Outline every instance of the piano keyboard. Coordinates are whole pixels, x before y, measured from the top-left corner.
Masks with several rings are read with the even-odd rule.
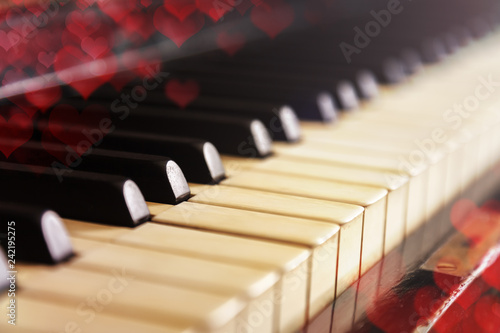
[[[43,164],[67,153],[55,131],[45,140],[51,128],[70,136],[86,127],[63,117],[49,123],[42,117],[34,131],[36,138],[20,148],[26,154],[24,161],[2,160],[0,176],[7,190],[0,191],[2,220],[15,221],[16,242],[1,242],[7,252],[0,256],[0,289],[0,304],[6,315],[0,322],[2,332],[46,333],[51,332],[285,333],[301,330],[370,269],[500,163],[500,50],[497,31],[448,56],[440,64],[425,65],[419,73],[403,79],[394,73],[372,65],[372,60],[364,56],[355,66],[372,67],[366,72],[351,71],[345,74],[353,81],[335,82],[336,99],[344,112],[336,111],[330,93],[313,94],[323,84],[331,84],[318,69],[316,77],[297,89],[296,79],[284,76],[288,63],[268,77],[278,83],[273,94],[254,82],[247,68],[235,75],[230,68],[242,68],[241,63],[252,64],[253,59],[235,59],[226,67],[216,59],[172,65],[172,77],[184,79],[196,73],[199,83],[215,89],[181,111],[156,90],[148,94],[146,105],[130,111],[130,118],[96,143],[92,151],[74,171],[66,167],[45,172]],[[91,103],[103,104],[110,99],[105,86],[85,102],[68,94],[62,102],[98,118],[110,112]],[[444,222],[432,227],[433,232],[418,250],[424,253],[450,233],[452,227]],[[490,183],[472,199],[482,201],[500,182],[500,174],[492,174]],[[61,104],[50,112],[68,114],[73,110]],[[402,81],[397,85],[377,86],[372,71],[381,82]],[[318,65],[324,60],[334,68],[337,60],[318,55]],[[317,109],[302,114],[313,99]],[[162,102],[167,112],[159,115],[156,103]],[[248,76],[248,81],[234,82],[234,75]],[[12,144],[8,138],[0,137],[3,148]],[[225,96],[216,94],[221,88],[229,95],[225,106]],[[230,117],[233,108],[245,116]],[[284,43],[281,52],[287,52],[291,46]],[[66,144],[78,150],[78,141]],[[15,243],[18,247],[14,253],[8,248]],[[15,327],[8,320],[15,313]],[[281,125],[273,133],[273,121]],[[280,103],[290,95],[290,103]],[[219,71],[221,78],[210,76]],[[305,66],[296,72],[311,70]]]

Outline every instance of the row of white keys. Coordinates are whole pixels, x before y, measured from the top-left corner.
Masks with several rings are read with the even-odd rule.
[[[305,231],[319,223],[340,224],[340,229],[337,280],[337,296],[359,277],[362,242],[364,209],[360,206],[331,201],[294,196],[227,186],[194,186],[191,191],[196,194],[190,201],[203,204],[184,203],[164,211],[153,217],[153,221],[209,230],[288,242],[297,242],[299,235],[304,235]],[[313,261],[312,274],[310,286],[310,318],[335,298],[330,289],[334,287],[331,267],[336,265],[337,259],[332,256],[327,261],[320,244],[313,244]],[[372,238],[368,237],[364,241],[369,241],[378,246],[377,256],[382,257],[383,230],[383,222]],[[375,201],[383,200],[382,207],[385,207],[385,190],[370,187],[367,193],[359,192],[359,187],[350,186],[358,190],[358,197],[365,198],[369,195],[381,195]],[[225,215],[235,210],[226,207],[232,207],[249,211],[237,219]],[[263,221],[259,212],[273,213],[267,221]],[[307,187],[307,179],[299,180],[298,188]],[[300,228],[294,223],[298,216],[305,224]],[[379,221],[385,221],[385,209],[383,209]],[[369,215],[369,219],[376,215]],[[291,238],[291,234],[297,235]]]
[[[402,118],[398,121],[407,122],[406,126],[413,122],[423,122],[426,117],[432,121],[428,126],[428,134],[423,137],[427,145],[435,146],[435,150],[443,150],[442,155],[448,159],[448,171],[462,167],[458,173],[452,173],[456,176],[450,178],[446,193],[448,200],[471,184],[492,165],[497,157],[494,150],[489,149],[496,140],[492,131],[498,123],[498,109],[490,109],[498,100],[498,94],[487,101],[483,102],[480,109],[474,114],[467,118],[455,129],[447,120],[443,118],[441,113],[423,115],[418,111],[403,111],[395,114],[390,112],[374,112],[380,117],[369,120],[377,124],[397,117]],[[439,132],[441,137],[446,138],[445,142],[434,139],[432,132]],[[415,150],[419,149],[423,152],[423,147],[415,145],[416,140],[408,145]],[[452,160],[450,153],[460,157]],[[454,150],[453,146],[458,147],[458,154]],[[447,175],[453,175],[449,171]]]
[[[252,328],[262,332],[275,332],[273,325],[276,321],[274,307],[269,306],[268,313],[260,318],[259,322],[255,322],[253,311],[262,304],[272,304],[278,292],[278,273],[272,270],[248,267],[225,263],[216,262],[200,258],[131,247],[124,245],[110,244],[102,248],[94,251],[74,260],[71,267],[100,272],[105,272],[113,269],[117,271],[124,270],[136,278],[141,280],[159,284],[164,284],[228,297],[240,297],[248,304],[240,315],[240,321],[236,323],[236,329],[241,331],[243,326],[254,324]]]
[[[151,325],[160,327],[168,332],[234,332],[245,304],[241,299],[162,284],[150,283],[131,278],[126,276],[121,282],[123,272],[115,272],[99,273],[66,267],[62,267],[49,272],[44,272],[29,280],[24,279],[27,286],[21,286],[16,299],[19,303],[18,327],[29,327],[34,323],[41,329],[63,331],[67,329],[64,323],[44,320],[33,322],[34,317],[26,317],[29,311],[24,312],[23,299],[37,300],[49,304],[53,303],[70,308],[78,315],[79,323],[83,325],[91,323],[94,317],[105,315],[129,319],[145,326]],[[44,314],[47,319],[56,314]],[[44,305],[38,311],[44,313]],[[68,321],[72,318],[61,318]]]
[[[242,212],[242,219],[225,220],[224,224],[198,213],[194,216],[186,216],[186,205],[177,206],[172,209],[154,217],[152,221],[158,221],[224,232],[237,233],[241,235],[290,242],[295,240],[283,238],[289,232],[295,232],[287,223],[293,218],[300,218],[304,223],[304,228],[308,229],[313,225],[327,225],[331,227],[340,226],[338,264],[336,259],[331,264],[321,260],[325,266],[337,264],[337,279],[336,294],[338,295],[358,278],[360,269],[364,210],[361,206],[316,199],[220,185],[202,191],[189,200],[193,203],[204,204],[198,208],[202,214],[204,210],[215,209],[210,206],[220,206],[219,211],[226,207],[255,212],[270,213],[269,224],[263,223],[262,227],[258,230],[255,218],[247,213]],[[384,234],[379,232],[380,237],[375,237],[374,242],[380,244]],[[313,281],[311,288],[322,288],[315,286]],[[334,295],[331,294],[327,296],[332,299]],[[332,275],[329,280],[336,279]]]
[[[387,203],[387,189],[381,187],[350,184],[338,178],[322,179],[316,179],[305,177],[272,173],[259,169],[245,171],[240,174],[231,173],[231,166],[226,165],[230,178],[220,183],[227,186],[257,190],[269,193],[277,193],[291,195],[299,197],[327,200],[332,204],[325,203],[325,205],[335,205],[339,203],[346,203],[360,206],[364,208],[363,225],[363,231],[359,236],[362,240],[361,262],[360,269],[361,275],[382,258],[384,251],[385,231]],[[259,202],[247,207],[242,206],[233,199],[228,200],[209,196],[208,192],[201,195],[196,196],[190,201],[262,211]],[[268,212],[294,216],[276,206],[271,208]],[[338,291],[342,291],[346,288],[341,284]],[[395,230],[396,236],[390,239],[398,238],[398,229]],[[222,193],[229,190],[222,187]],[[363,238],[362,234],[371,236]],[[314,215],[310,215],[310,219],[314,219]]]
[[[117,329],[121,332],[130,332],[146,330],[152,332],[190,332],[190,325],[170,325],[166,323],[158,324],[145,322],[119,314],[102,311],[108,300],[102,303],[97,299],[123,292],[133,279],[128,278],[125,274],[108,277],[108,284],[104,283],[90,293],[84,292],[76,299],[59,295],[67,289],[82,290],[93,283],[92,281],[80,283],[78,279],[72,281],[76,284],[67,287],[69,280],[72,276],[65,275],[66,270],[50,266],[18,263],[16,267],[17,271],[15,292],[0,295],[0,304],[13,316],[8,318],[13,322],[4,321],[0,322],[1,332],[72,332],[79,331],[108,332]],[[46,295],[44,290],[36,292],[41,289],[36,283],[36,279],[49,277],[53,276],[57,284],[62,279],[61,289],[53,294]],[[76,244],[75,248],[79,255],[84,255],[90,250],[102,245],[96,242],[83,240]],[[91,276],[91,280],[99,281],[104,275]],[[48,281],[48,290],[53,289],[52,282]],[[87,301],[92,301],[92,306],[87,305]],[[34,288],[30,287],[33,280],[33,284]],[[65,268],[66,264],[59,266]],[[59,275],[54,277],[54,273]]]
[[[402,167],[409,163],[414,165],[429,164],[430,168],[438,168],[432,165],[443,163],[442,159],[447,153],[456,155],[455,161],[459,162],[464,155],[460,152],[453,153],[459,147],[458,143],[449,140],[443,143],[440,138],[445,135],[444,131],[429,118],[421,115],[416,115],[410,118],[408,115],[399,113],[390,113],[374,112],[371,114],[363,114],[364,121],[371,123],[376,127],[380,125],[389,124],[393,127],[404,128],[405,132],[417,128],[421,129],[428,134],[420,137],[409,136],[410,140],[402,141],[406,136],[404,132],[396,137],[400,140],[395,142],[396,135],[390,133],[391,128],[386,129],[389,133],[383,133],[376,138],[362,135],[354,138],[336,132],[334,137],[322,140],[330,143],[349,147],[352,146],[359,148],[367,148],[400,154],[399,159],[401,161],[407,160],[399,165]],[[448,199],[454,197],[457,193],[451,193],[452,189],[445,189],[444,197]],[[456,179],[463,173],[457,168],[449,171],[444,174],[456,173]],[[443,179],[443,170],[440,174],[434,172],[434,179],[438,176]],[[439,141],[439,144],[434,143],[434,146],[429,146],[429,140]],[[313,138],[309,141],[315,142],[322,141],[317,138]],[[364,131],[370,132],[370,128],[363,128]],[[455,167],[461,167],[461,163],[456,163]],[[428,211],[428,217],[432,214]],[[429,173],[433,173],[431,169]]]
[[[114,286],[110,284],[110,289],[103,288],[104,284],[95,289],[92,293],[84,294],[78,299],[59,297],[57,290],[54,295],[47,295],[30,288],[31,281],[40,277],[47,277],[59,272],[63,273],[56,279],[69,277],[64,275],[65,270],[60,271],[52,266],[47,266],[27,264],[18,264],[16,268],[18,272],[15,295],[6,293],[0,296],[0,306],[13,314],[15,326],[6,320],[0,322],[0,328],[2,332],[44,333],[53,332],[81,332],[79,331],[102,333],[117,331],[130,333],[139,331],[176,333],[183,332],[187,333],[194,332],[188,324],[175,326],[165,323],[159,324],[146,322],[120,314],[108,313],[101,308],[107,301],[101,304],[96,297],[106,297],[107,291],[117,293],[120,288],[122,293],[132,280],[122,276],[120,280],[113,277],[108,278],[108,282],[118,282]],[[79,255],[84,255],[89,250],[102,245],[96,242],[83,240],[74,245]],[[85,303],[95,295],[98,308],[88,307]],[[74,283],[70,288],[79,290],[86,287]],[[103,275],[91,276],[97,280],[102,279]],[[61,290],[65,290],[65,284],[61,284]],[[78,279],[73,282],[78,283]],[[121,281],[121,286],[117,284]]]
[[[409,179],[408,184],[408,197],[413,199],[408,204],[404,203],[402,209],[407,212],[407,217],[399,223],[406,224],[405,229],[407,234],[415,230],[425,218],[425,191],[428,180],[428,175],[425,171],[425,165],[413,165],[409,168],[402,171],[396,153],[377,151],[367,148],[346,147],[329,143],[322,145],[313,144],[306,141],[303,145],[295,147],[278,146],[277,150],[278,158],[291,161],[303,161],[328,166],[336,166],[341,165],[345,167],[353,166],[360,169],[377,170],[385,174],[388,184],[391,186],[400,182],[401,177]]]
[[[303,198],[221,186],[202,192],[193,198],[199,201],[177,205],[153,217],[154,222],[172,224],[252,238],[301,246],[311,250],[311,259],[304,279],[308,295],[308,301],[303,308],[308,309],[301,317],[305,318],[321,309],[334,299],[336,292],[341,292],[359,277],[359,266],[361,250],[361,236],[363,211],[361,207],[339,203],[333,207],[327,207],[327,201]],[[305,218],[309,213],[321,217],[322,221],[329,221],[330,224]],[[287,216],[266,213],[281,209],[285,213],[288,208],[292,208]],[[225,207],[221,204],[234,205],[240,209]],[[291,306],[290,301],[283,301],[283,305]],[[332,221],[343,222],[340,227]],[[205,198],[211,204],[202,204]]]
[[[73,239],[78,256],[68,263],[56,268],[19,264],[17,268],[19,273],[20,291],[15,299],[25,311],[24,299],[43,301],[66,306],[73,309],[79,319],[77,323],[84,326],[93,322],[95,318],[104,315],[127,318],[145,326],[152,325],[170,332],[234,332],[249,324],[249,320],[257,301],[270,303],[273,299],[278,276],[271,270],[253,269],[140,249],[85,240]],[[258,322],[253,322],[251,329],[261,332],[274,332],[274,309],[270,307],[266,317],[262,316]],[[40,325],[44,321],[36,323],[40,328],[59,331],[64,330],[64,326]],[[21,321],[18,326],[30,326],[31,321]],[[67,321],[71,318],[61,318]]]
[[[347,183],[341,181],[309,178],[299,176],[276,174],[258,170],[247,170],[220,183],[226,186],[264,191],[270,193],[276,193],[323,200],[334,203],[345,203],[359,206],[364,208],[362,234],[371,236],[367,237],[361,236],[362,240],[361,263],[361,275],[383,257],[384,249],[385,230],[387,199],[387,189]]]
[[[377,121],[351,121],[363,134],[358,135],[356,139],[349,139],[353,134],[337,131],[333,131],[330,137],[312,139],[305,145],[318,146],[317,150],[329,150],[328,159],[332,163],[351,164],[364,167],[384,170],[389,178],[389,172],[399,175],[405,175],[410,177],[410,196],[415,203],[409,202],[407,234],[413,232],[424,220],[429,218],[444,206],[446,196],[444,184],[447,175],[443,149],[435,149],[427,153],[420,151],[414,142],[422,137],[417,134],[427,129],[409,122],[384,124],[383,116]],[[418,192],[429,195],[416,197]],[[400,140],[399,145],[392,145],[395,140]],[[292,157],[296,156],[298,152],[291,151]],[[400,127],[396,131],[391,127]],[[379,163],[383,160],[387,161],[385,164]],[[285,150],[283,154],[290,154]],[[381,135],[377,131],[382,131]],[[378,160],[375,164],[374,159]]]
[[[431,217],[453,198],[480,176],[485,170],[489,163],[478,164],[478,152],[489,146],[483,144],[495,139],[490,135],[483,131],[482,125],[470,122],[463,129],[463,133],[453,133],[453,131],[443,131],[444,135],[450,138],[455,137],[455,143],[450,139],[446,144],[436,148],[428,162],[424,161],[425,155],[415,144],[410,135],[406,142],[407,150],[401,150],[401,145],[393,149],[393,162],[405,158],[415,166],[424,167],[423,176],[427,183],[419,187],[424,191],[420,198],[412,195],[416,178],[410,178],[410,193],[408,207],[407,234],[413,232],[425,220]],[[315,156],[313,156],[313,148],[307,148],[302,147],[291,153],[291,158],[297,158],[303,150],[307,150],[310,157],[320,161],[335,164],[350,164],[370,168],[381,168],[380,164],[371,163],[375,154],[387,157],[386,148],[378,149],[378,147],[391,147],[391,143],[398,138],[405,139],[401,133],[392,134],[390,127],[386,127],[386,134],[377,137],[369,135],[358,137],[358,144],[366,147],[355,146],[352,142],[347,144],[347,136],[332,134],[331,141],[324,138],[315,140],[323,142],[323,149],[316,148]],[[369,125],[359,120],[356,127],[369,132]],[[400,127],[409,131],[413,124],[410,116],[407,124],[401,123]],[[481,114],[492,123],[498,122],[494,114]],[[482,154],[484,160],[495,155],[493,151],[485,150]],[[384,167],[393,172],[397,172],[395,163],[392,167],[388,164]],[[412,154],[418,153],[421,158],[412,160]],[[321,149],[325,152],[327,145],[333,153],[321,153]],[[416,200],[423,200],[419,206],[411,203]],[[419,138],[427,140],[428,136],[423,136]],[[377,122],[373,120],[374,126],[378,126]],[[420,211],[426,214],[416,214]],[[356,154],[354,158],[349,157]],[[284,154],[289,154],[285,150]],[[463,138],[465,133],[467,137]]]
[[[298,241],[293,245],[282,244],[274,242],[262,241],[152,223],[147,223],[134,229],[116,228],[66,220],[67,227],[71,235],[76,238],[97,240],[115,244],[99,251],[107,252],[119,246],[134,247],[139,252],[157,253],[158,260],[163,256],[166,261],[184,268],[177,272],[162,271],[177,280],[177,284],[190,280],[193,289],[210,287],[210,292],[227,293],[226,284],[228,289],[238,281],[233,281],[241,273],[239,288],[247,293],[246,300],[250,302],[245,319],[240,322],[240,328],[262,331],[287,331],[298,328],[305,323],[306,317],[308,290],[310,268],[315,266],[308,246],[300,245]],[[315,250],[314,259],[319,260],[317,253],[326,254],[325,260],[337,257],[338,227],[319,225],[306,231],[302,238],[312,242],[317,241],[320,245]],[[113,265],[113,261],[98,254],[91,254],[75,262],[76,265],[90,266],[96,265],[102,268]],[[251,271],[277,275],[279,279],[271,292],[266,292],[266,288],[271,280],[271,275],[257,284],[247,280]],[[325,266],[319,276],[333,276],[333,282],[324,281],[325,288],[317,293],[326,294],[335,290],[328,290],[335,281],[335,266]],[[234,209],[228,217],[236,220],[243,212]],[[263,223],[269,224],[270,217],[263,213],[260,217]],[[229,267],[239,273],[231,273],[226,269],[222,271],[221,267]],[[203,265],[207,267],[204,273],[195,271]],[[195,212],[197,207],[188,207]],[[121,251],[113,250],[118,256]],[[196,265],[197,261],[206,263]],[[180,278],[181,270],[185,276]],[[143,273],[149,273],[147,268]],[[116,262],[123,261],[118,258]]]
[[[366,186],[378,189],[383,189],[387,191],[386,202],[386,211],[385,230],[383,242],[384,255],[389,252],[404,240],[405,233],[406,205],[409,187],[408,180],[406,176],[386,171],[375,170],[353,166],[336,165],[332,164],[328,165],[313,162],[313,161],[294,160],[283,158],[275,158],[264,161],[257,161],[250,159],[223,156],[223,161],[229,176],[236,175],[243,170],[251,169],[256,171],[268,173],[270,175],[276,174],[296,176],[319,180],[333,181]],[[365,272],[368,267],[363,267],[360,271]],[[373,210],[374,206],[369,208]]]
[[[190,333],[189,329],[175,328],[164,325],[159,325],[139,321],[122,316],[100,313],[93,317],[85,318],[79,315],[74,303],[61,300],[54,302],[26,296],[21,291],[16,297],[16,301],[20,307],[21,315],[17,318],[15,326],[8,323],[6,319],[0,322],[0,331],[7,333],[42,333],[65,332],[82,332],[105,333],[113,332],[134,333],[139,332],[162,333],[180,333],[178,332]],[[0,307],[7,308],[10,302],[10,298],[6,297],[0,297]]]

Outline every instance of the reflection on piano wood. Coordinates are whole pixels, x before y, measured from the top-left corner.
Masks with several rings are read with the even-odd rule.
[[[479,207],[466,200],[460,200],[448,209],[452,209],[451,222],[460,230],[442,244],[438,241],[439,248],[426,255],[422,255],[422,244],[433,231],[433,224],[450,218],[446,216],[438,216],[406,239],[404,243],[381,260],[337,299],[334,304],[321,312],[308,326],[307,332],[374,332],[380,330],[387,332],[418,332],[422,331],[439,332],[452,332],[456,330],[467,332],[497,332],[499,323],[491,314],[498,302],[499,280],[500,275],[498,202],[498,197]]]
[[[88,90],[88,81],[65,82],[56,105],[43,98],[31,117],[36,125],[24,143],[8,137],[29,127],[17,116],[29,112],[24,99],[34,92],[15,92],[23,84],[3,85],[2,117],[11,117],[2,123],[0,176],[6,188],[0,191],[0,212],[7,231],[16,231],[15,239],[1,240],[8,256],[1,255],[0,271],[16,278],[0,280],[0,305],[8,314],[0,323],[1,332],[291,332],[303,329],[308,332],[386,331],[397,332],[431,327],[441,333],[454,328],[454,305],[423,311],[412,308],[418,278],[427,279],[422,298],[452,304],[471,284],[485,293],[499,281],[491,278],[498,266],[486,267],[496,261],[500,210],[494,203],[474,207],[495,192],[500,182],[500,97],[499,36],[496,31],[484,36],[495,18],[491,3],[492,12],[491,20],[471,22],[471,30],[478,39],[441,63],[423,66],[417,55],[428,63],[445,57],[472,37],[454,31],[441,41],[419,43],[424,33],[401,37],[396,26],[389,30],[395,44],[381,36],[380,44],[354,58],[351,68],[335,53],[319,52],[327,40],[342,41],[348,33],[334,30],[315,35],[300,30],[296,36],[315,52],[311,56],[284,37],[273,45],[261,40],[240,57],[223,57],[215,51],[162,63],[161,68],[169,71],[169,80],[149,89],[141,96],[126,72],[115,73],[122,96],[107,83]],[[449,247],[471,256],[477,267],[466,261],[439,261],[451,258]],[[424,265],[420,264],[453,233],[455,242],[448,243]],[[498,297],[477,298],[477,307],[500,303]],[[288,3],[275,0],[266,5],[287,14]],[[456,293],[439,275],[458,276]],[[162,55],[180,40],[172,38],[157,48]],[[429,20],[432,33],[444,30],[436,16]],[[487,285],[478,286],[475,276],[484,272]],[[400,317],[391,325],[384,316],[386,311]],[[469,243],[470,252],[458,248],[456,239]],[[466,323],[493,332],[498,326],[484,327],[470,320]],[[339,28],[364,21],[346,19]],[[405,49],[398,59],[386,55]],[[400,84],[377,87],[377,81]],[[452,24],[466,14],[458,10]],[[422,65],[423,72],[407,76]],[[276,34],[267,26],[266,34]],[[82,152],[82,142],[90,143]]]

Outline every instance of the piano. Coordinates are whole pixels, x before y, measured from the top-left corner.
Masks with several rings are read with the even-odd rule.
[[[500,4],[493,0],[346,1],[314,0],[43,0],[7,0],[0,5],[0,260],[1,332],[43,333],[62,332],[275,333],[300,332],[500,332],[500,31]]]

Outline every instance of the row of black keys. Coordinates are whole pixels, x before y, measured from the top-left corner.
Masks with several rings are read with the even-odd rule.
[[[67,218],[121,226],[133,227],[149,219],[149,212],[145,201],[176,204],[189,198],[190,192],[187,182],[214,184],[225,178],[225,172],[216,146],[206,139],[211,139],[225,153],[251,157],[265,157],[271,154],[271,139],[263,121],[286,134],[277,139],[288,141],[297,141],[299,137],[299,124],[292,110],[285,106],[276,111],[265,108],[256,109],[251,115],[227,116],[212,113],[180,112],[162,112],[159,108],[142,107],[130,111],[126,118],[120,119],[121,114],[110,113],[103,102],[89,107],[83,112],[90,118],[103,120],[110,117],[113,128],[95,128],[50,117],[36,119],[35,133],[32,139],[15,150],[17,142],[3,136],[0,141],[3,149],[11,145],[14,151],[11,156],[0,164],[0,181],[2,185],[0,192],[0,218],[4,221],[17,221],[17,249],[16,258],[22,260],[51,263],[67,258],[71,253],[64,232],[59,231],[57,237],[65,246],[54,255],[50,250],[52,242],[43,228],[44,220],[48,208]],[[0,233],[2,247],[8,250],[8,227]],[[56,106],[64,112],[72,112],[67,108],[82,107],[73,101],[67,101],[72,106]],[[89,140],[81,146],[88,151],[79,151],[81,142],[69,138]],[[53,212],[50,221],[54,224]]]
[[[195,99],[182,107],[188,110],[208,110],[226,115],[237,114],[251,115],[263,108],[278,110],[281,105],[290,105],[301,120],[332,121],[336,118],[336,109],[351,110],[358,108],[360,100],[377,97],[377,82],[388,83],[398,83],[421,68],[423,64],[440,61],[474,39],[482,37],[494,29],[500,20],[496,6],[488,11],[486,6],[475,16],[465,19],[469,13],[462,1],[441,0],[437,1],[422,0],[400,15],[392,15],[391,22],[374,37],[366,36],[371,40],[361,47],[353,27],[364,29],[367,23],[374,20],[369,11],[363,16],[336,21],[329,26],[281,35],[271,41],[260,40],[242,50],[235,56],[229,57],[219,50],[195,55],[164,63],[162,69],[163,82],[140,96],[140,104],[160,105],[168,111],[180,108],[172,95],[191,95],[193,91],[168,91],[168,83],[177,78],[180,82],[194,81],[198,88]],[[106,100],[123,109],[130,105],[121,96],[134,97],[134,90],[143,85],[142,79],[128,84],[119,95],[110,85],[97,90],[90,98],[96,100]],[[353,54],[347,54],[343,47],[344,43],[358,48]],[[435,8],[446,8],[442,12]]]
[[[14,151],[11,157],[0,163],[0,181],[2,185],[0,192],[0,217],[4,222],[17,221],[16,259],[48,263],[55,263],[72,254],[66,235],[61,230],[56,237],[64,245],[62,250],[50,251],[51,244],[56,247],[43,227],[48,208],[67,218],[120,226],[133,227],[149,219],[149,212],[145,201],[176,204],[189,198],[190,192],[187,181],[208,184],[214,184],[225,178],[225,172],[217,148],[209,141],[189,136],[207,138],[216,135],[216,141],[225,153],[232,153],[234,143],[240,142],[240,156],[265,157],[271,153],[271,140],[263,123],[266,117],[254,118],[180,112],[176,113],[158,113],[159,109],[146,108],[133,111],[125,120],[114,119],[117,125],[112,131],[96,132],[96,128],[50,119],[46,122],[41,118],[36,125],[37,130],[32,139],[15,150],[16,142],[3,137],[0,143],[4,149],[10,145]],[[269,110],[273,127],[280,126],[294,129],[294,138],[288,141],[297,141],[299,125],[291,109],[285,107],[276,114]],[[83,153],[78,150],[79,143],[67,144],[51,131],[59,125],[66,135],[82,138],[81,133],[91,133],[84,137],[92,142],[93,146]],[[8,251],[8,227],[4,225],[5,229],[0,232],[0,244]],[[106,109],[95,107],[87,109],[98,119],[109,114]],[[174,134],[178,127],[182,130],[177,133],[188,137],[164,135],[164,130],[171,127]],[[55,225],[52,212],[49,220]]]

